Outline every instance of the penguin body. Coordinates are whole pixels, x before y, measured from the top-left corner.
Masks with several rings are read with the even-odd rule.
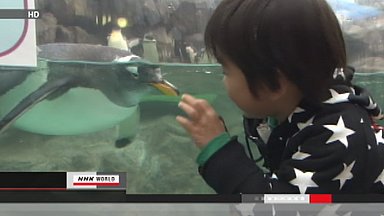
[[[123,50],[129,51],[129,50],[126,39],[122,34],[121,29],[115,28],[114,28],[110,34],[107,39],[108,41],[108,46],[111,47]]]
[[[143,62],[137,62],[138,57],[124,50],[99,45],[58,43],[41,45],[39,55],[39,66],[37,70],[17,73],[2,71],[0,78],[8,77],[0,82],[7,88],[0,88],[0,133],[5,131],[11,124],[20,129],[35,133],[53,135],[73,135],[93,132],[112,127],[135,113],[141,97],[150,92],[153,88],[158,89],[162,93],[169,93],[161,90],[167,88],[175,88],[163,79],[157,66]],[[137,66],[137,72],[130,68]],[[6,85],[2,82],[10,83],[13,85]]]

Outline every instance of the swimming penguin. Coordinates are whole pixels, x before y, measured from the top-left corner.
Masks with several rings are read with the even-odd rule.
[[[129,51],[129,50],[126,38],[122,35],[121,29],[119,26],[115,25],[114,25],[110,34],[107,38],[108,44],[109,47],[113,47],[115,48],[124,50]]]
[[[107,102],[110,107],[116,107],[122,110],[122,113],[133,112],[136,110],[141,97],[157,88],[159,93],[171,95],[175,96],[179,94],[176,88],[171,84],[163,79],[160,68],[148,62],[140,62],[140,58],[126,51],[105,46],[85,44],[55,43],[40,46],[39,59],[47,64],[43,68],[39,68],[35,71],[0,71],[0,103],[2,107],[11,106],[4,114],[0,120],[0,133],[4,131],[19,118],[36,106],[44,102],[54,102],[64,98],[69,95],[67,93],[74,91],[86,90],[93,91],[89,99],[94,96],[93,92],[98,92],[106,98],[106,102],[99,105],[90,106],[92,110],[96,110]],[[21,97],[14,106],[9,105],[4,99],[7,95],[12,93],[17,90],[26,91],[28,93]],[[37,84],[37,88],[29,90],[23,89],[23,85],[34,76],[41,78],[41,83]],[[54,116],[60,116],[62,111],[55,106],[48,110]],[[61,104],[76,109],[76,104],[68,104],[67,101],[61,101]],[[129,141],[119,134],[119,144],[121,147],[121,140]],[[51,127],[60,127],[53,122]],[[102,110],[98,113],[104,113],[110,110]],[[87,103],[88,98],[81,99]],[[80,117],[88,113],[80,113]],[[74,133],[74,131],[69,131],[68,135]],[[9,96],[8,98],[15,100],[14,97]],[[74,125],[74,129],[81,126]],[[56,133],[53,128],[51,134]],[[43,115],[48,111],[45,108]],[[91,120],[80,120],[86,122]]]

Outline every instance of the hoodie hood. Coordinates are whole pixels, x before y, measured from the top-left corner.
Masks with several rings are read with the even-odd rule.
[[[378,105],[373,99],[369,92],[365,89],[359,86],[353,85],[352,82],[354,76],[355,70],[352,66],[348,66],[345,68],[336,68],[333,75],[334,85],[329,90],[329,94],[327,99],[323,101],[324,104],[328,104],[347,103],[349,102],[360,106],[364,108],[370,115],[374,120],[378,120],[383,119],[383,116],[381,108]]]
[[[382,109],[380,107],[375,101],[367,90],[361,87],[357,86],[351,86],[351,87],[343,85],[334,85],[329,91],[329,98],[322,103],[326,104],[351,103],[358,105],[364,108],[370,115],[373,119],[378,120],[383,119]]]

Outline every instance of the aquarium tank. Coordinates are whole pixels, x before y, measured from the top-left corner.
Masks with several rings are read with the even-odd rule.
[[[229,100],[222,82],[222,67],[206,54],[204,43],[204,29],[209,18],[220,0],[69,0],[63,1],[35,0],[35,7],[40,11],[40,18],[36,20],[37,66],[33,71],[25,71],[10,67],[0,67],[0,78],[16,84],[12,87],[0,86],[0,118],[13,118],[0,131],[0,171],[87,172],[127,172],[127,194],[210,194],[215,192],[199,176],[195,160],[199,152],[188,135],[175,119],[177,115],[184,115],[178,107],[180,94],[187,93],[208,100],[225,120],[230,133],[243,139],[242,112]],[[380,0],[327,0],[338,17],[344,33],[349,65],[356,69],[354,83],[367,87],[380,105],[384,107],[384,2]],[[127,77],[119,72],[122,67],[131,67],[133,72]],[[144,86],[142,82],[154,81],[160,77],[164,86],[155,84]],[[123,58],[128,52],[138,56],[127,63]],[[55,86],[67,86],[52,94],[46,95]],[[21,109],[15,113],[9,113],[18,104]],[[7,76],[11,73],[16,76]]]

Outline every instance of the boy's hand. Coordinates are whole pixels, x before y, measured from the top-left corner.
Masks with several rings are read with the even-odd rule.
[[[225,127],[223,122],[219,116],[209,103],[205,100],[196,98],[188,94],[184,94],[178,106],[188,115],[188,118],[177,116],[176,119],[184,128],[190,135],[197,146],[197,147],[202,148],[206,146],[210,141],[219,135],[226,131]]]

